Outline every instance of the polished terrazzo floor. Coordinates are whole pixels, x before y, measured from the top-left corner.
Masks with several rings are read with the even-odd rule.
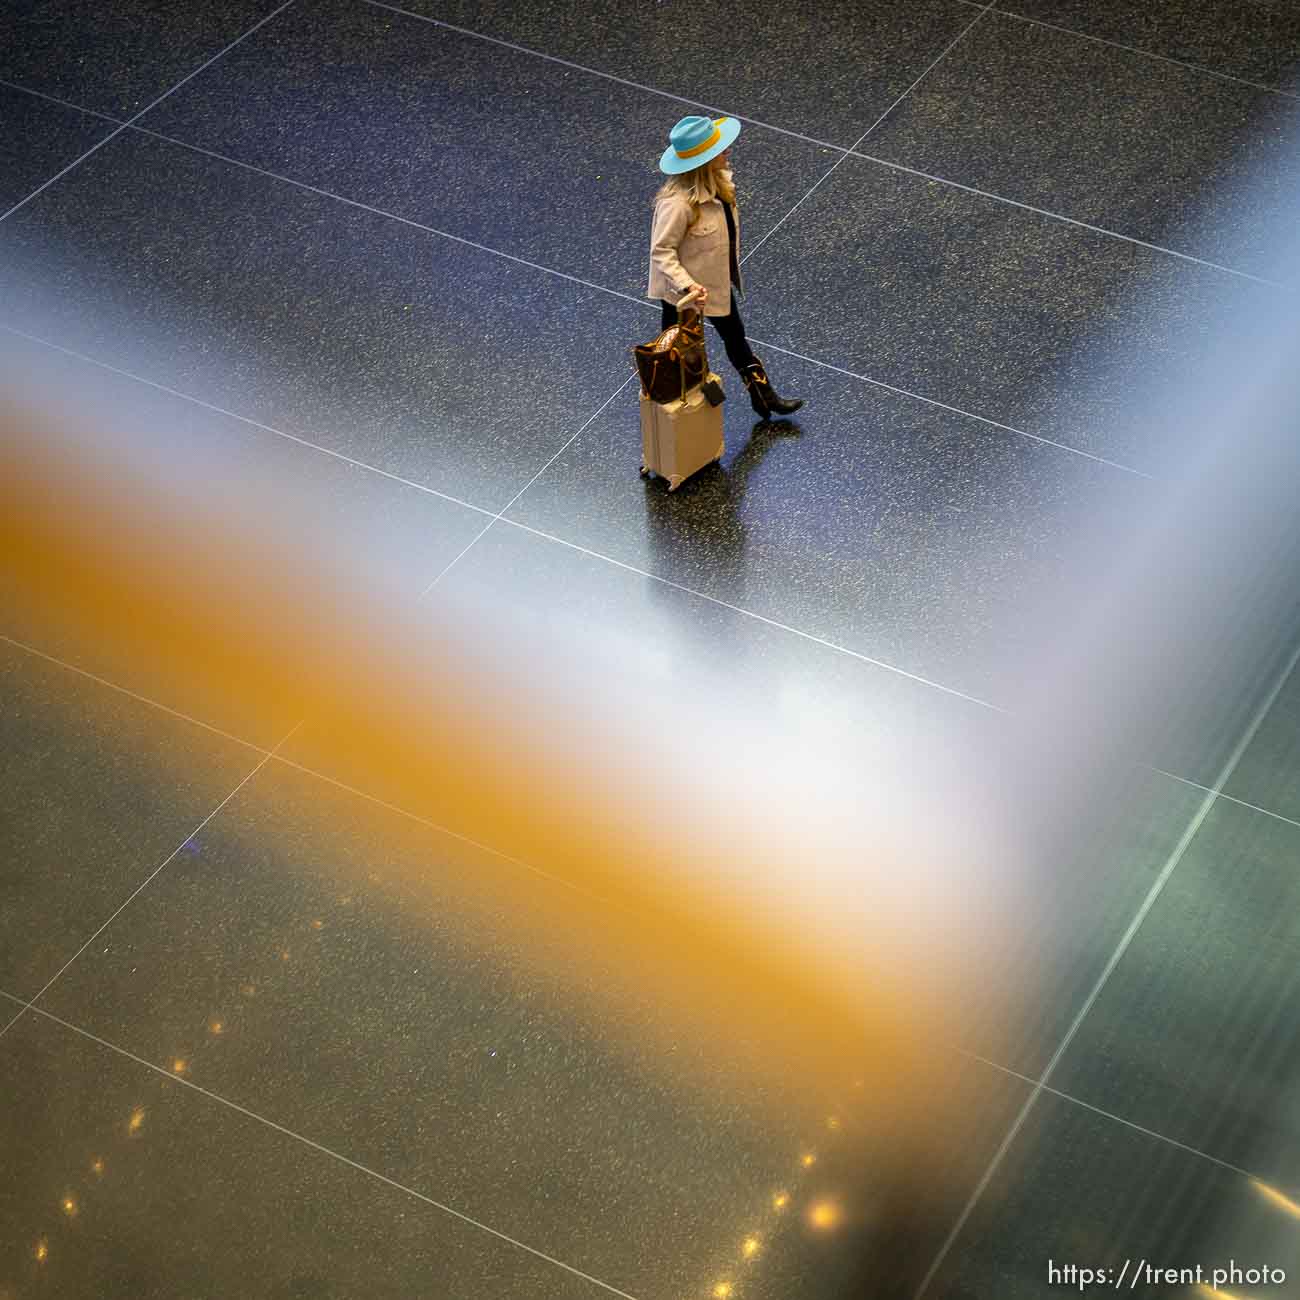
[[[159,481],[202,482],[205,465],[292,495],[316,548],[396,600],[434,590],[427,614],[488,606],[520,648],[554,638],[592,680],[622,681],[641,664],[650,699],[705,680],[756,718],[783,707],[821,718],[823,747],[927,732],[994,746],[1052,602],[1099,559],[1073,550],[1081,520],[1138,516],[1189,448],[1135,393],[1189,386],[1214,365],[1210,328],[1266,297],[1279,198],[1294,184],[1300,17],[1288,4],[1220,5],[1203,0],[835,1],[824,5],[428,0],[241,0],[162,6],[138,0],[0,0],[0,380],[96,395],[109,447],[166,427]],[[1208,683],[1196,724],[1153,737],[1147,765],[1105,790],[1107,810],[1064,862],[1043,862],[1022,918],[1039,978],[1012,1025],[971,992],[964,1043],[939,1043],[966,1113],[935,1117],[925,1197],[869,1213],[887,1154],[862,1100],[798,1096],[796,1061],[782,1105],[699,1062],[663,1069],[653,990],[631,988],[620,1035],[552,969],[516,961],[512,914],[544,905],[542,883],[401,812],[394,791],[366,787],[292,710],[197,686],[6,606],[0,645],[0,1300],[390,1297],[837,1300],[841,1297],[1037,1297],[1079,1291],[1054,1266],[1273,1267],[1289,1278],[1268,1286],[1144,1280],[1144,1295],[1300,1296],[1300,684],[1288,611],[1246,678]],[[636,392],[625,353],[658,319],[641,295],[653,165],[669,125],[697,107],[739,115],[749,331],[779,386],[810,399],[793,423],[756,426],[732,376],[723,462],[670,496],[637,474]],[[842,1225],[806,1215],[826,1188],[867,1210]],[[727,780],[781,790],[781,772],[737,763]],[[475,889],[429,896],[430,861]]]

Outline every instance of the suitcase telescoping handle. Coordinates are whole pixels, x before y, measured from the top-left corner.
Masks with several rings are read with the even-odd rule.
[[[702,305],[695,305],[699,300],[700,295],[693,289],[685,294],[676,304],[679,316],[679,321],[684,321],[684,312],[693,311],[699,316],[699,327],[702,333],[705,326],[705,319]],[[685,400],[685,376],[683,372],[682,377],[683,387],[680,400]],[[707,379],[707,367],[704,379]]]

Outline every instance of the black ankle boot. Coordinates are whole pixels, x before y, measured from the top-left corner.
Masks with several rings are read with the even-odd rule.
[[[757,360],[742,371],[742,379],[749,393],[751,404],[756,414],[763,419],[791,414],[802,407],[803,403],[802,399],[785,399],[779,396],[772,386],[761,363]]]

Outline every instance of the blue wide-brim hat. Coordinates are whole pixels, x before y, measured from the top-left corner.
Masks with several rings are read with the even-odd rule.
[[[660,171],[671,175],[680,174],[694,169],[710,161],[728,148],[740,134],[741,124],[736,119],[725,117],[715,120],[702,116],[688,116],[677,122],[670,132],[670,145],[660,158]]]

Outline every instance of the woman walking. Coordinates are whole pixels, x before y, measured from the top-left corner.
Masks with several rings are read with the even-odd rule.
[[[739,217],[730,163],[730,147],[741,131],[736,119],[692,116],[681,119],[670,131],[669,146],[660,159],[660,170],[669,176],[654,198],[648,296],[662,300],[662,330],[679,322],[677,306],[688,294],[719,331],[729,360],[747,387],[754,411],[763,419],[792,413],[803,405],[802,400],[781,398],[773,388],[762,365],[749,346],[736,303],[736,293],[743,294],[739,257]]]

